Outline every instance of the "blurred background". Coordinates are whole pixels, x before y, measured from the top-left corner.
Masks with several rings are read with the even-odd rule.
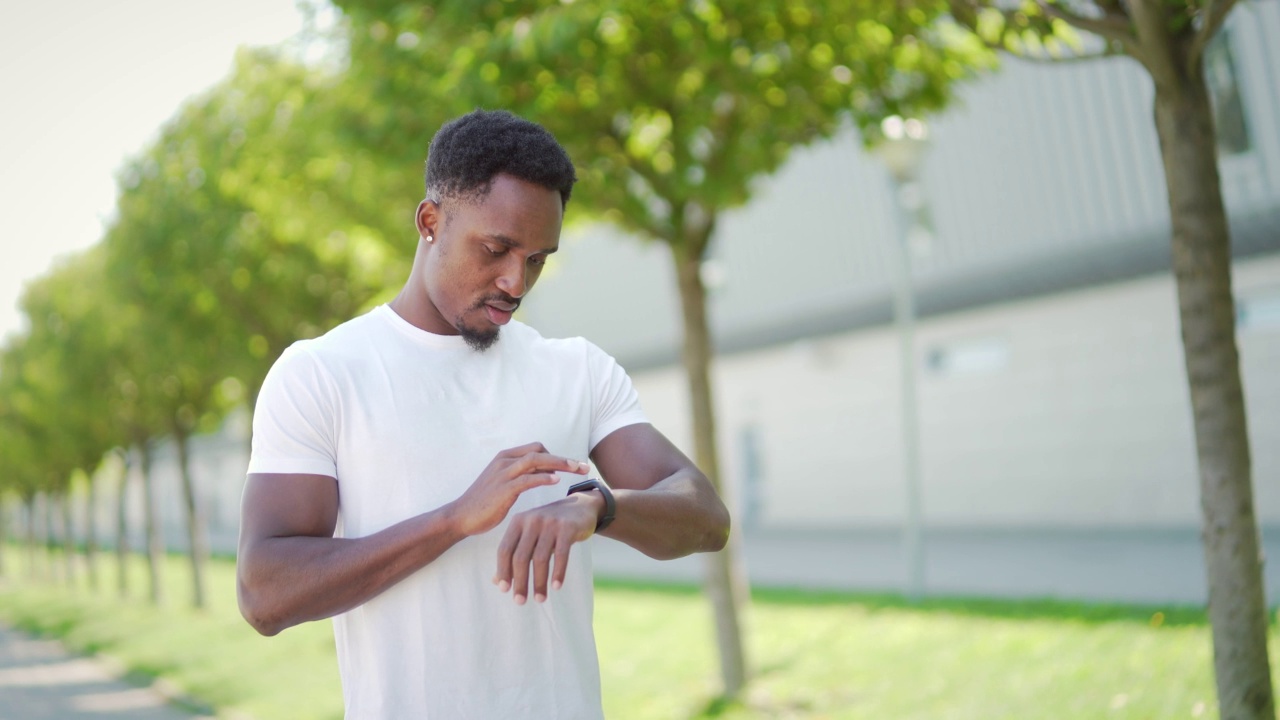
[[[580,171],[561,249],[518,316],[548,337],[586,336],[628,368],[652,422],[717,475],[736,520],[729,582],[760,589],[893,595],[907,602],[967,598],[1203,607],[1208,600],[1196,436],[1172,262],[1166,172],[1152,119],[1152,76],[1117,43],[1069,28],[1034,2],[1017,17],[993,5],[858,3],[420,3],[271,2],[2,5],[0,75],[7,107],[0,142],[0,194],[9,223],[0,261],[0,531],[11,540],[6,587],[91,582],[166,603],[159,569],[167,551],[189,555],[192,605],[232,605],[201,578],[206,564],[234,555],[252,401],[270,363],[287,347],[391,298],[407,275],[427,142],[441,122],[477,106],[506,107],[546,125],[567,146]],[[1265,555],[1280,556],[1280,131],[1280,3],[1261,0],[1229,13],[1203,50],[1220,185],[1229,225],[1234,327],[1252,460],[1253,511]],[[592,540],[597,576],[614,582],[685,586],[709,574],[701,557],[658,563],[607,539]],[[878,716],[839,691],[805,706],[753,699],[761,715]],[[1030,717],[946,697],[919,717]],[[1207,692],[1178,706],[1176,716],[1213,714]],[[1266,598],[1280,597],[1280,570],[1267,566],[1260,577]],[[1123,711],[1133,695],[1105,689],[1102,706]],[[1200,686],[1209,682],[1209,660],[1188,655]]]

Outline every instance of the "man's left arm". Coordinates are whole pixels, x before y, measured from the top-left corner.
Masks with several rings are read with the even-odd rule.
[[[697,552],[714,552],[723,548],[728,538],[730,525],[729,513],[708,479],[683,453],[649,423],[639,423],[620,428],[599,442],[590,457],[613,492],[617,504],[615,519],[601,534],[629,545],[651,557],[662,560],[678,558]]]
[[[683,453],[649,423],[636,423],[617,429],[596,444],[590,457],[611,489],[616,501],[615,519],[600,534],[625,543],[655,559],[672,559],[698,552],[716,552],[726,545],[730,527],[729,513],[708,479]],[[604,497],[596,490],[574,494],[556,502],[515,515],[499,547],[495,583],[503,593],[510,589],[517,603],[524,603],[532,580],[534,599],[545,601],[549,587],[556,590],[563,582],[571,545],[589,538],[605,509]]]

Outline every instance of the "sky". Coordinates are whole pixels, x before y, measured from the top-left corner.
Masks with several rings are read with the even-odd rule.
[[[116,203],[115,173],[129,158],[141,152],[186,98],[209,88],[229,72],[237,47],[275,44],[295,36],[303,27],[304,17],[291,0],[0,0],[0,257],[0,340],[22,330],[25,324],[17,305],[25,283],[46,273],[59,258],[99,242]]]

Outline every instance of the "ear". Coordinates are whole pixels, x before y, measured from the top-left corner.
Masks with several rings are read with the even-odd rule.
[[[426,199],[418,205],[415,216],[416,226],[419,236],[423,238],[436,236],[439,227],[443,220],[443,215],[440,206],[432,200]]]

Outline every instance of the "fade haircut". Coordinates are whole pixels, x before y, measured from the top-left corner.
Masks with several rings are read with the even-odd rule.
[[[567,205],[576,177],[574,167],[565,150],[548,131],[539,125],[503,110],[488,111],[478,109],[444,124],[430,142],[425,177],[426,198],[438,204],[450,199],[477,201],[487,196],[496,175],[504,173],[561,193],[562,207]]]

